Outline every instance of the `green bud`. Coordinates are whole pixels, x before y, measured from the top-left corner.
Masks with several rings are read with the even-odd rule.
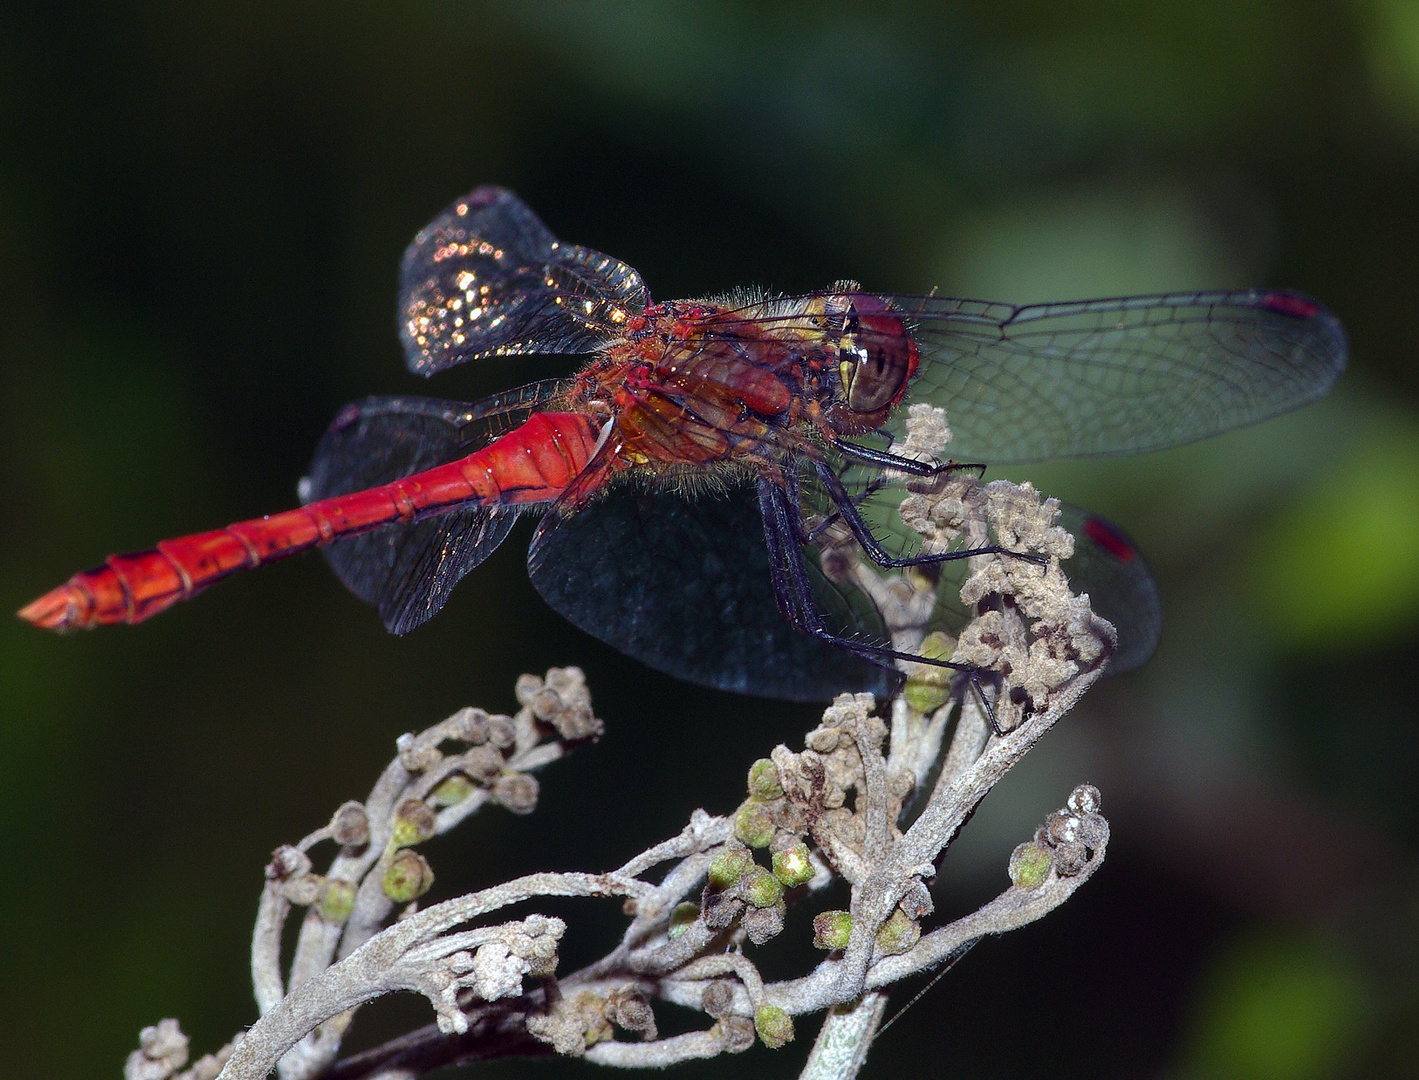
[[[412,850],[404,849],[394,856],[384,874],[381,883],[385,895],[396,903],[408,903],[423,895],[433,884],[434,876],[430,866],[421,854]]]
[[[894,910],[890,918],[878,929],[875,940],[878,950],[885,955],[898,955],[909,951],[920,938],[920,925],[899,908]]]
[[[806,844],[798,842],[791,846],[776,852],[772,856],[773,873],[785,887],[792,887],[804,884],[812,879],[815,873]]]
[[[821,949],[846,949],[852,929],[852,918],[849,912],[841,910],[832,910],[819,913],[813,920],[814,937],[813,942],[814,946]]]
[[[330,924],[339,925],[344,923],[352,912],[356,896],[356,887],[353,883],[338,879],[326,879],[317,902],[317,909],[323,920]]]
[[[771,812],[765,804],[751,798],[741,805],[736,812],[734,820],[735,836],[751,848],[765,848],[771,842],[776,828]]]
[[[923,664],[906,681],[903,691],[904,698],[914,712],[924,715],[935,711],[950,699],[952,669]],[[946,659],[956,645],[948,636],[938,630],[927,635],[918,651],[921,656],[931,659]]]
[[[771,1049],[778,1049],[794,1039],[794,1025],[791,1017],[781,1007],[765,1004],[756,1009],[754,1020],[756,1032],[763,1043]]]
[[[1042,884],[1048,875],[1051,865],[1051,855],[1044,846],[1036,842],[1026,842],[1016,847],[1009,860],[1008,871],[1011,881],[1016,887],[1027,890],[1034,890]]]
[[[758,759],[751,767],[748,776],[748,791],[751,798],[767,801],[779,798],[783,795],[783,789],[781,785],[777,766],[771,759]]]
[[[749,851],[738,847],[727,847],[712,859],[708,872],[708,881],[713,888],[722,890],[737,884],[754,865],[752,856]]]
[[[779,902],[783,894],[783,886],[776,876],[761,867],[756,866],[742,877],[740,884],[741,895],[746,902],[756,907],[763,908],[769,907]]]
[[[473,782],[462,773],[454,772],[449,775],[431,792],[429,797],[430,801],[439,806],[450,806],[458,804],[468,797],[475,789]]]
[[[418,843],[433,835],[435,828],[435,817],[431,808],[420,799],[409,799],[399,806],[393,824],[391,839],[391,845],[395,847],[407,847]]]
[[[699,918],[700,910],[698,905],[688,902],[684,902],[677,905],[672,913],[668,930],[668,937],[672,940],[684,933]]]

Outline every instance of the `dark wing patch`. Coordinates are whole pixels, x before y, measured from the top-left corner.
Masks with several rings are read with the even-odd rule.
[[[511,354],[588,352],[648,303],[648,293],[636,270],[594,250],[559,242],[528,207],[509,190],[483,186],[453,204],[416,235],[404,254],[400,275],[399,327],[409,369],[425,375],[471,360]]]
[[[692,499],[623,482],[576,515],[548,514],[535,534],[529,554],[530,579],[549,604],[573,624],[653,668],[700,685],[785,700],[824,701],[843,691],[871,691],[882,697],[895,686],[895,674],[821,642],[791,627],[781,615],[772,589],[762,522],[752,490],[732,490],[724,498],[707,495]]]
[[[471,453],[522,422],[537,405],[556,396],[562,387],[551,381],[529,385],[474,405],[413,397],[370,398],[344,409],[321,440],[299,494],[305,503],[387,483]],[[361,599],[376,606],[388,630],[401,635],[428,620],[444,606],[455,584],[502,543],[517,516],[517,509],[474,506],[407,524],[391,525],[326,546],[321,550],[341,581]]]

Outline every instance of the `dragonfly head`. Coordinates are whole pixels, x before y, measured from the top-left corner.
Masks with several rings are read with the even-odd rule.
[[[829,412],[831,421],[837,429],[846,433],[864,432],[881,426],[889,412],[902,398],[918,364],[916,345],[899,316],[883,299],[866,293],[849,293],[841,296],[842,331],[838,341],[838,382],[837,399]]]

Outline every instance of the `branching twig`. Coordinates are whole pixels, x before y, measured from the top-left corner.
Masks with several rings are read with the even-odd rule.
[[[1025,925],[1061,904],[1100,866],[1109,836],[1095,789],[1082,785],[1009,860],[1010,887],[977,911],[940,923],[929,888],[945,850],[983,797],[1100,675],[1114,647],[1113,630],[1071,592],[1060,570],[1073,539],[1052,523],[1058,508],[1026,486],[989,484],[950,470],[908,484],[900,515],[931,550],[990,548],[999,553],[972,556],[959,592],[974,616],[954,641],[925,633],[936,605],[936,578],[911,572],[883,578],[840,549],[825,552],[825,572],[857,584],[876,601],[896,643],[973,668],[977,676],[952,683],[937,666],[919,665],[885,721],[869,695],[840,696],[796,752],[782,745],[750,768],[747,799],[729,816],[695,811],[683,831],[604,873],[542,873],[416,910],[434,875],[416,846],[492,802],[522,814],[536,806],[535,770],[600,732],[579,670],[520,679],[515,718],[466,709],[426,731],[398,739],[398,753],[364,801],[342,805],[329,823],[271,858],[253,937],[252,970],[261,1017],[243,1038],[184,1072],[187,1042],[171,1020],[146,1031],[126,1070],[130,1080],[258,1080],[279,1064],[283,1080],[412,1078],[439,1066],[515,1053],[554,1052],[621,1067],[652,1067],[792,1040],[795,1017],[828,1012],[805,1077],[846,1080],[859,1069],[883,1015],[886,987],[949,961],[980,938]],[[620,897],[630,920],[615,949],[578,972],[556,974],[564,921],[537,913],[491,925],[481,920],[506,906],[551,896]],[[766,982],[753,958],[783,930],[787,905],[809,903],[833,877],[850,885],[849,909],[816,913],[813,942],[826,953],[810,973]],[[417,992],[432,1002],[437,1022],[363,1054],[337,1061],[341,1040],[357,1007],[395,990]],[[706,1016],[704,1029],[661,1039],[652,1005],[657,1000],[687,1006]],[[282,929],[293,907],[307,907],[288,971],[280,968]],[[940,435],[933,413],[912,416],[919,451]],[[326,840],[339,848],[324,873],[315,872],[309,851]]]

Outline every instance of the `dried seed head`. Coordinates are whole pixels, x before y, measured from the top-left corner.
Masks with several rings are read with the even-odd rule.
[[[748,907],[741,918],[741,923],[750,941],[756,945],[762,945],[782,932],[786,913],[786,906],[782,900],[770,907]]]
[[[512,720],[505,716],[495,716],[488,719],[488,743],[495,747],[505,750],[514,746],[516,739],[516,729]]]
[[[702,1004],[702,1010],[708,1015],[715,1018],[719,1018],[723,1016],[732,1008],[734,1000],[734,990],[732,984],[725,980],[715,980],[705,989]]]
[[[657,1033],[654,1013],[649,1003],[638,989],[627,987],[612,993],[606,1000],[605,1015],[614,1024],[624,1030],[640,1034],[643,1038],[654,1039]]]
[[[1067,801],[1068,809],[1078,814],[1099,814],[1101,807],[1101,794],[1097,788],[1088,784],[1080,784],[1072,791]]]
[[[707,886],[702,896],[702,919],[707,927],[714,930],[720,930],[729,927],[745,909],[744,901],[737,896],[737,891],[727,892],[717,892]]]
[[[491,742],[475,746],[459,757],[459,768],[475,782],[485,786],[491,786],[503,772],[505,761],[503,754]]]
[[[437,746],[424,743],[413,743],[401,749],[399,757],[401,766],[411,773],[422,773],[434,767],[442,761],[443,755]]]
[[[897,906],[911,919],[918,920],[932,913],[934,906],[930,891],[920,879],[913,879]]]
[[[400,804],[396,813],[391,836],[391,844],[396,847],[405,847],[419,843],[433,835],[436,825],[435,813],[424,801],[417,799],[409,799]]]
[[[426,893],[433,883],[434,876],[430,866],[421,854],[410,849],[402,849],[392,859],[381,880],[381,886],[386,896],[396,903],[402,904],[411,902]]]
[[[305,853],[290,845],[283,845],[273,851],[271,859],[265,870],[266,879],[273,881],[280,881],[308,873],[311,868],[311,860]]]
[[[755,1044],[755,1026],[747,1017],[735,1016],[724,1016],[716,1022],[723,1036],[726,1051],[732,1053],[744,1052]]]
[[[369,821],[364,807],[359,801],[348,801],[337,810],[330,824],[332,839],[343,847],[352,848],[362,847],[369,842]]]
[[[498,779],[493,788],[493,796],[502,805],[514,814],[529,814],[536,808],[539,791],[538,779],[527,773],[513,772],[504,775]]]

